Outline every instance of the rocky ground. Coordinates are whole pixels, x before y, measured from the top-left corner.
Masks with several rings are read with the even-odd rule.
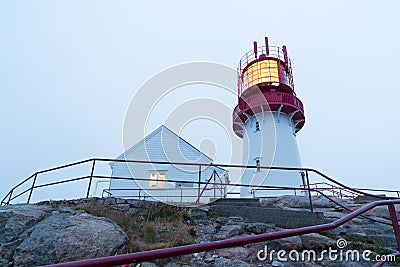
[[[29,205],[11,205],[0,208],[0,266],[35,266],[81,259],[98,257],[166,247],[220,240],[283,230],[282,228],[270,223],[248,222],[244,217],[224,217],[205,206],[200,208],[179,208],[160,203],[155,203],[140,201],[126,201],[121,199],[109,198],[107,199],[87,199],[64,201],[50,201]],[[178,258],[157,260],[140,265],[146,267],[202,266],[207,267],[217,266],[234,267],[267,266],[373,266],[373,262],[361,261],[330,260],[326,255],[319,261],[290,261],[279,260],[275,254],[270,258],[259,260],[257,253],[263,258],[266,245],[269,252],[283,250],[289,253],[292,249],[300,252],[311,249],[319,253],[323,250],[338,249],[336,243],[339,238],[347,239],[347,249],[372,250],[371,259],[377,254],[387,254],[396,250],[396,243],[391,226],[373,222],[363,218],[358,218],[334,230],[318,234],[310,234],[224,249],[187,255]],[[277,198],[262,199],[261,204],[281,209],[294,209],[307,211],[308,202],[306,197],[285,196]],[[316,197],[314,203],[315,209],[324,213],[326,222],[331,222],[343,216],[346,211],[324,199]],[[368,214],[374,218],[388,221],[389,217],[386,207],[379,207]],[[351,201],[337,200],[353,209],[362,206]],[[400,266],[397,262],[385,266]],[[400,207],[395,208],[400,212]]]

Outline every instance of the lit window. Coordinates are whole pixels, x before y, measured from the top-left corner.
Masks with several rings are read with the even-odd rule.
[[[159,187],[163,187],[165,182],[165,173],[159,173],[158,180],[158,185]]]
[[[157,173],[153,172],[150,174],[150,179],[149,186],[151,187],[155,187],[157,184]]]
[[[152,172],[150,173],[150,177],[149,186],[152,187],[164,187],[165,181],[165,176],[166,176],[165,172],[159,172],[161,173],[156,172]]]

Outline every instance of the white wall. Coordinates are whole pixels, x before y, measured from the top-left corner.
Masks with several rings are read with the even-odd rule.
[[[260,166],[298,167],[302,166],[296,138],[293,127],[288,115],[282,113],[272,112],[263,112],[250,117],[245,123],[244,127],[245,129],[243,139],[243,164],[248,165],[256,165],[256,160],[260,159]],[[242,184],[250,184],[261,185],[278,186],[299,187],[302,183],[301,175],[299,171],[263,170],[247,169],[242,178]],[[294,194],[294,191],[259,191],[256,192],[256,196],[271,195]],[[249,191],[256,188],[241,187],[241,197],[252,197]],[[259,131],[256,130],[256,124],[257,120],[259,124]]]

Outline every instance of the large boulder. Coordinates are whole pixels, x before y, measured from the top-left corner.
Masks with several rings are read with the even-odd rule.
[[[222,226],[218,232],[213,238],[215,239],[213,240],[223,240],[231,238],[239,235],[243,233],[245,224],[241,223],[242,224],[227,224]]]
[[[27,235],[25,231],[51,214],[51,210],[48,206],[26,205],[10,205],[8,206],[0,207],[0,266],[7,266],[11,264],[15,249]]]
[[[69,209],[65,209],[55,212],[49,217],[43,220],[34,226],[29,230],[29,236],[16,248],[14,256],[14,266],[33,266],[77,260],[87,258],[92,258],[112,255],[126,242],[127,236],[121,228],[109,219],[92,216],[82,211],[76,211]]]
[[[367,215],[384,218],[389,220],[391,219],[389,211],[387,206],[378,206],[374,208],[366,213],[366,215]],[[400,205],[395,205],[396,215],[399,220],[400,218]]]
[[[244,232],[246,233],[255,234],[260,234],[264,233],[271,232],[275,226],[276,225],[270,224],[261,223],[255,222],[257,223],[247,223],[244,228]]]
[[[0,208],[0,245],[2,245],[19,239],[21,234],[47,216],[50,216],[51,210],[48,206],[28,205],[8,205]]]
[[[239,246],[238,247],[234,247],[223,249],[218,251],[218,256],[224,258],[232,260],[240,260],[245,261],[248,257],[250,252],[249,249]]]
[[[330,248],[328,247],[336,248],[336,240],[334,240],[328,237],[321,235],[317,233],[312,233],[308,234],[305,234],[300,236],[300,237],[302,241],[302,249],[310,250],[311,249],[316,251],[320,251]]]
[[[240,260],[232,260],[224,258],[220,257],[222,258],[217,258],[215,261],[215,266],[220,267],[248,267],[252,266],[248,263]]]

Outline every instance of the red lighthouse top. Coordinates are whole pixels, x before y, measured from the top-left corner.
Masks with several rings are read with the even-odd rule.
[[[288,56],[287,50],[286,46],[279,47],[273,46],[269,46],[268,39],[269,38],[265,37],[265,46],[258,46],[257,42],[253,43],[253,49],[248,52],[240,59],[237,71],[238,73],[238,95],[240,96],[246,90],[258,85],[259,89],[269,87],[289,92],[294,90],[293,78],[290,58]]]
[[[291,65],[291,61],[288,55],[286,46],[278,47],[269,45],[268,38],[265,37],[265,46],[258,46],[257,42],[253,42],[253,49],[245,54],[241,59],[237,70],[238,78],[238,104],[233,113],[233,128],[235,132],[239,137],[243,137],[243,125],[249,117],[261,112],[281,112],[289,115],[294,127],[294,133],[298,132],[304,125],[305,119],[303,105],[296,95],[294,91],[293,77]]]

